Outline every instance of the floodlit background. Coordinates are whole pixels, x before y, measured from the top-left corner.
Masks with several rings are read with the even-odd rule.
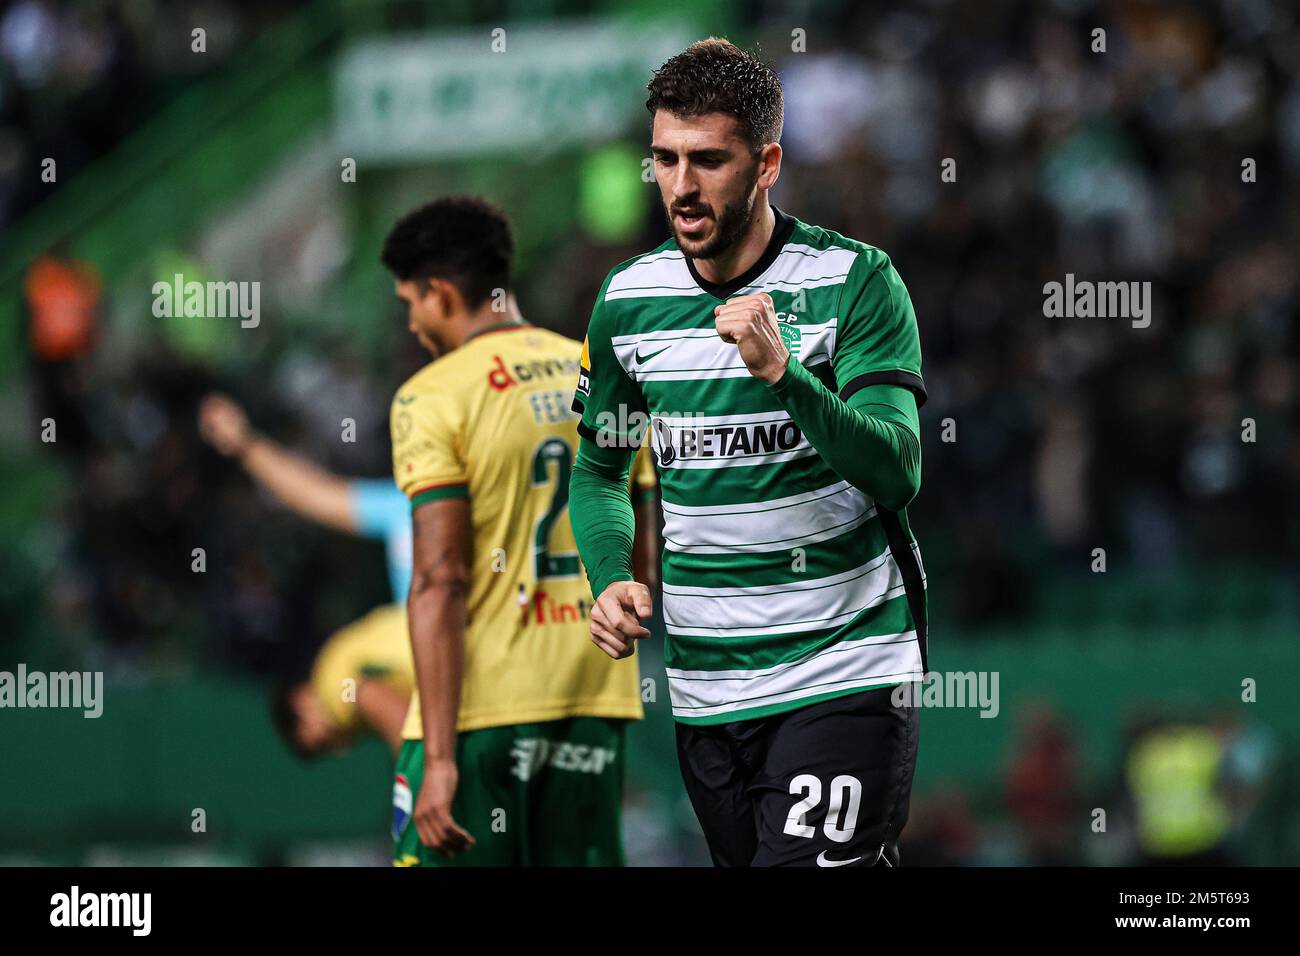
[[[482,192],[505,208],[517,229],[517,296],[529,320],[579,338],[606,270],[667,237],[655,186],[641,177],[648,156],[644,85],[654,67],[692,40],[715,33],[760,48],[780,68],[786,88],[785,164],[773,200],[787,212],[886,249],[909,287],[920,325],[930,400],[922,412],[925,472],[911,515],[929,574],[932,668],[998,674],[997,716],[971,709],[925,710],[905,864],[1118,864],[1209,849],[1236,863],[1300,863],[1298,548],[1300,532],[1297,281],[1300,270],[1300,15],[1288,0],[847,3],[678,0],[201,2],[17,0],[0,14],[0,669],[103,670],[104,714],[0,709],[0,862],[384,863],[392,761],[377,741],[312,765],[299,764],[272,732],[266,700],[272,682],[301,668],[327,634],[389,598],[381,548],[309,526],[276,506],[197,437],[195,401],[216,386],[246,402],[256,427],[347,476],[388,474],[387,406],[397,385],[421,364],[376,257],[387,226],[410,206],[445,192]],[[661,692],[632,736],[625,828],[630,862],[647,865],[708,862],[676,768],[658,641],[639,661]],[[1043,317],[1043,283],[1076,278],[1153,283],[1153,322]],[[173,277],[261,283],[261,322],[152,316],[152,284]],[[340,442],[341,419],[357,421],[357,442]],[[191,572],[192,548],[206,549],[207,573]],[[45,417],[57,420],[57,442],[40,440]],[[207,832],[191,832],[194,809],[206,811]],[[207,52],[193,53],[191,30],[202,27]]]

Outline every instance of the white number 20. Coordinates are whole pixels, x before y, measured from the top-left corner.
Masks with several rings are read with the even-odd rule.
[[[832,780],[829,787],[830,797],[823,832],[827,838],[839,843],[846,843],[851,840],[855,830],[861,801],[861,782],[851,775],[839,775]],[[813,838],[816,829],[805,822],[806,814],[820,804],[823,790],[820,778],[810,774],[800,774],[791,779],[789,793],[804,796],[793,805],[788,815],[784,830],[785,834],[798,837]]]

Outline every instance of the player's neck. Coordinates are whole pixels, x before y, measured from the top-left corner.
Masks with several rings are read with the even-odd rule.
[[[455,347],[459,348],[471,340],[485,333],[526,324],[516,300],[513,295],[507,295],[504,311],[495,309],[491,298],[477,311],[466,318],[461,327],[461,334]]]
[[[693,265],[701,278],[718,285],[724,285],[734,278],[743,274],[763,256],[770,242],[776,223],[775,216],[765,194],[757,201],[755,212],[746,235],[723,254],[711,259],[693,259]]]

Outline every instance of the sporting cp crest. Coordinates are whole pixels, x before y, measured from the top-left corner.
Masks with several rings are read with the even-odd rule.
[[[780,333],[785,345],[792,355],[797,357],[800,353],[801,337],[801,331],[795,323],[796,319],[793,314],[777,313]]]

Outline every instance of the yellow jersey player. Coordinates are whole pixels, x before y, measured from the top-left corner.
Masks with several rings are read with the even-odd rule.
[[[399,389],[390,410],[395,482],[411,500],[414,566],[407,613],[417,679],[394,784],[394,863],[402,865],[622,865],[620,825],[625,728],[642,713],[636,664],[602,655],[589,642],[590,595],[568,517],[568,483],[578,437],[568,394],[579,367],[580,343],[525,323],[509,290],[513,240],[503,213],[479,198],[446,198],[427,204],[401,219],[386,238],[382,259],[408,312],[409,328],[435,359]]]

